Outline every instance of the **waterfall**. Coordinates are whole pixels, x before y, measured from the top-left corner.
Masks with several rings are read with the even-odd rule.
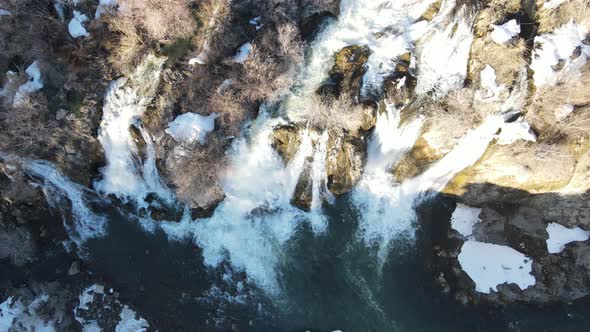
[[[283,245],[296,231],[297,227],[303,223],[311,221],[309,214],[291,205],[290,201],[299,177],[303,169],[306,159],[314,154],[312,138],[307,130],[301,131],[301,147],[286,168],[277,152],[271,147],[271,136],[273,128],[281,122],[276,119],[269,119],[267,111],[263,110],[261,114],[252,124],[247,132],[233,144],[231,164],[223,180],[223,188],[227,198],[217,207],[212,218],[193,221],[186,217],[180,224],[164,224],[163,228],[171,237],[184,238],[189,234],[202,249],[205,264],[216,267],[226,260],[230,261],[234,270],[246,272],[249,279],[264,289],[270,294],[278,294],[280,290],[277,279],[276,270],[284,253]]]
[[[411,149],[421,132],[423,122],[420,117],[406,124],[400,125],[400,112],[392,105],[387,105],[387,114],[379,114],[373,136],[369,143],[367,164],[361,179],[358,184],[353,190],[352,201],[359,211],[359,234],[367,244],[377,244],[380,249],[380,257],[384,257],[388,246],[391,240],[400,236],[413,237],[413,197],[404,196],[399,184],[394,183],[390,168],[397,163],[404,154]]]
[[[391,241],[397,238],[404,237],[412,238],[414,234],[415,213],[413,206],[418,198],[428,191],[440,191],[459,172],[477,162],[485,152],[489,145],[504,122],[503,116],[493,115],[487,117],[480,126],[469,132],[461,138],[458,144],[447,154],[423,173],[400,184],[393,184],[393,180],[389,170],[401,156],[411,148],[420,133],[421,121],[417,119],[399,129],[399,122],[391,121],[390,118],[397,119],[389,110],[387,117],[380,117],[369,150],[369,161],[361,180],[353,192],[353,202],[361,212],[359,234],[366,243],[378,247],[378,257],[382,263],[386,260]],[[398,126],[388,128],[393,134],[386,134],[386,140],[382,141],[385,124]],[[383,149],[384,143],[402,142],[399,146]]]
[[[123,77],[111,83],[104,98],[103,118],[100,126],[98,138],[104,149],[107,164],[102,170],[103,179],[94,184],[98,191],[107,194],[113,194],[124,201],[130,198],[139,206],[145,206],[144,200],[149,193],[156,193],[159,197],[169,200],[172,196],[170,192],[164,185],[157,172],[155,165],[155,152],[150,135],[138,125],[138,127],[145,141],[147,155],[145,164],[141,166],[137,147],[129,130],[141,116],[155,93],[159,82],[160,72],[165,59],[148,55],[129,78]]]
[[[31,161],[26,164],[26,172],[41,181],[43,191],[49,204],[54,207],[59,208],[62,212],[64,225],[69,236],[79,247],[87,239],[104,235],[106,231],[106,220],[103,216],[97,215],[88,208],[88,198],[89,190],[82,186],[71,181],[50,163],[46,161]],[[67,222],[64,203],[61,200],[65,198],[71,202],[71,208],[72,220],[71,224]]]

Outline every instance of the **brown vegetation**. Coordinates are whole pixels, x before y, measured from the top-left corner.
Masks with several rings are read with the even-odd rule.
[[[471,48],[471,54],[469,72],[469,76],[474,87],[479,86],[480,77],[480,73],[486,64],[491,66],[496,71],[496,80],[498,84],[504,84],[510,87],[514,82],[521,68],[526,65],[525,57],[528,51],[524,40],[520,39],[510,44],[498,44],[489,39],[475,39]]]
[[[567,137],[573,138],[590,135],[590,88],[590,63],[588,63],[581,68],[581,75],[580,79],[571,77],[564,82],[553,86],[542,87],[537,90],[533,98],[530,110],[527,114],[527,119],[535,129],[540,132],[542,138],[553,139],[557,139]],[[566,104],[574,106],[574,111],[563,119],[559,119],[556,115],[557,111]]]
[[[578,24],[582,24],[588,29],[590,29],[590,1],[586,0],[570,0],[563,3],[556,8],[548,9],[542,7],[542,2],[536,18],[539,23],[539,33],[545,33],[550,32],[572,20]]]
[[[153,44],[160,44],[169,45],[178,39],[191,37],[196,29],[196,19],[192,16],[191,5],[192,1],[184,0],[119,0],[119,10],[105,17],[110,30],[115,33],[114,39],[106,40],[106,46],[110,53],[109,60],[114,68],[120,72],[125,73],[129,72],[143,54],[147,47]]]

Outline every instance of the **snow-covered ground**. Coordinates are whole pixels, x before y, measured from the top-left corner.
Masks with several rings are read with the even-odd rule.
[[[553,254],[555,253],[559,253],[564,250],[565,246],[569,243],[577,241],[587,241],[590,237],[590,231],[585,231],[578,227],[572,228],[568,228],[557,223],[548,223],[546,230],[549,236],[547,240],[546,240],[548,252]]]
[[[207,116],[189,112],[176,117],[173,122],[170,122],[165,132],[172,136],[177,141],[185,143],[193,143],[197,141],[203,145],[206,143],[206,137],[207,133],[213,130],[215,120],[218,116],[217,114],[213,113]]]
[[[493,41],[499,44],[505,44],[512,40],[516,36],[520,33],[520,26],[517,21],[513,19],[501,25],[492,25],[493,29],[490,35]]]
[[[534,82],[537,87],[549,85],[554,85],[567,79],[577,79],[580,75],[580,68],[587,60],[590,55],[590,45],[586,45],[582,42],[587,36],[589,31],[582,25],[578,24],[572,20],[568,23],[558,28],[551,33],[540,35],[535,37],[535,48],[533,49],[532,60],[530,67],[534,72]]]
[[[451,227],[457,231],[465,237],[470,238],[473,233],[473,227],[482,220],[479,217],[482,210],[481,208],[472,207],[464,204],[458,203],[455,210],[452,215],[451,220]]]
[[[114,310],[113,306],[104,303],[105,297],[105,290],[104,286],[97,284],[93,284],[82,291],[79,297],[79,305],[73,309],[74,317],[82,326],[84,332],[98,332],[102,330],[98,321],[85,318],[85,312],[92,312],[99,311],[98,315],[90,315],[94,317],[104,317],[109,314]],[[131,309],[126,305],[122,305],[120,314],[119,315],[120,319],[115,328],[115,332],[145,332],[149,326],[148,322]],[[115,305],[121,305],[120,301],[115,299],[114,302]],[[111,289],[108,292],[112,294],[115,290]]]
[[[20,299],[15,299],[12,297],[8,297],[7,300],[0,304],[0,331],[21,331],[26,332],[30,331],[39,332],[54,332],[56,331],[53,320],[48,319],[38,312],[39,310],[48,299],[48,295],[41,295],[36,298],[28,305],[24,305]]]
[[[247,60],[251,53],[253,49],[252,44],[248,42],[240,46],[232,60],[235,63],[243,63]]]
[[[472,240],[468,240],[463,244],[458,259],[462,268],[476,284],[476,291],[488,294],[492,291],[497,291],[497,286],[505,283],[509,284],[514,283],[521,289],[525,289],[532,286],[536,283],[535,277],[531,274],[532,268],[532,260],[521,253],[509,247],[501,245],[480,242]]]
[[[84,37],[90,36],[83,24],[88,21],[88,17],[84,14],[74,9],[73,13],[73,17],[68,25],[68,30],[70,34],[73,38]]]
[[[44,86],[38,61],[34,61],[25,71],[29,77],[29,81],[19,87],[14,97],[14,106],[18,106],[25,102],[26,102],[28,95],[39,90],[43,88]]]

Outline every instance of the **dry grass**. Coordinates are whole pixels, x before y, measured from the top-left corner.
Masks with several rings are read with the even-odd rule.
[[[553,31],[557,28],[567,23],[573,19],[576,23],[584,25],[588,29],[590,29],[590,1],[586,0],[569,0],[557,7],[552,9],[547,9],[540,7],[537,16],[537,20],[539,23],[539,33],[545,33]]]
[[[127,20],[131,20],[136,27],[146,32],[148,38],[159,41],[169,41],[178,38],[185,38],[190,36],[194,31],[196,27],[196,23],[191,15],[190,1],[186,0],[118,0],[119,8],[117,16],[121,19]]]
[[[125,19],[121,19],[115,16],[111,16],[107,20],[110,30],[117,35],[110,40],[106,40],[106,46],[109,51],[109,55],[108,60],[114,69],[123,73],[129,72],[135,67],[145,48],[146,44],[142,36],[139,34],[133,21]]]
[[[486,64],[490,65],[496,71],[496,80],[498,84],[504,84],[511,87],[517,77],[520,68],[526,65],[525,55],[528,51],[524,40],[518,39],[515,43],[509,44],[498,44],[488,39],[476,39],[472,45],[471,52],[470,66],[469,70],[471,79],[474,86],[479,86],[479,74]]]
[[[48,143],[48,139],[53,129],[58,125],[53,121],[45,121],[48,116],[47,102],[43,94],[39,93],[34,93],[28,98],[28,102],[22,104],[17,107],[11,107],[3,109],[0,108],[0,151],[21,155],[27,155]]]
[[[531,108],[527,115],[528,120],[534,128],[538,130],[543,138],[552,139],[567,137],[589,136],[590,132],[590,88],[590,63],[588,63],[581,68],[581,77],[578,79],[571,78],[557,85],[539,88],[535,93],[531,104]],[[555,111],[567,104],[574,106],[574,111],[564,119],[558,119],[555,113]]]
[[[491,24],[496,24],[509,14],[517,12],[521,9],[521,4],[520,0],[489,0],[491,1],[486,1],[484,9],[480,10],[476,18],[474,29],[476,37],[481,37],[488,33]]]

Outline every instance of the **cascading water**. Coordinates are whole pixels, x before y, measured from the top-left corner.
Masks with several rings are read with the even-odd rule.
[[[106,234],[106,219],[102,216],[95,214],[88,206],[88,201],[87,196],[89,192],[86,188],[71,181],[58,170],[50,163],[46,161],[31,161],[26,164],[26,171],[32,176],[40,179],[46,197],[49,204],[62,210],[64,225],[68,234],[73,241],[80,247],[85,240]],[[71,202],[72,223],[67,223],[64,203],[59,200],[66,198]]]
[[[271,293],[277,293],[279,289],[275,275],[275,270],[280,260],[282,244],[289,239],[294,232],[299,222],[305,219],[304,212],[292,206],[290,202],[297,180],[303,168],[305,160],[312,152],[312,142],[307,132],[302,133],[301,147],[289,165],[285,168],[280,158],[270,145],[270,136],[274,122],[262,114],[252,125],[249,131],[249,138],[245,137],[236,142],[232,150],[233,159],[223,183],[226,198],[216,210],[212,218],[193,222],[186,217],[180,224],[167,224],[162,226],[170,235],[182,238],[190,233],[202,249],[205,264],[212,266],[218,266],[228,258],[235,270],[244,270],[250,279]]]
[[[286,252],[283,245],[292,237],[301,221],[309,221],[314,232],[321,233],[326,229],[326,217],[321,214],[322,197],[330,202],[331,196],[326,187],[326,154],[328,133],[317,134],[310,130],[301,130],[301,142],[298,152],[286,169],[271,146],[270,137],[273,126],[278,125],[278,120],[268,118],[268,114],[264,110],[249,130],[248,136],[235,143],[232,153],[232,164],[223,181],[223,187],[226,197],[211,218],[194,222],[186,218],[178,225],[167,224],[162,227],[172,236],[181,238],[190,234],[201,248],[207,265],[218,266],[227,259],[237,271],[245,271],[251,280],[271,294],[279,293],[276,270]],[[327,76],[328,70],[333,63],[332,57],[335,52],[346,46],[355,44],[368,45],[372,52],[367,64],[368,69],[363,79],[365,92],[378,87],[385,76],[394,70],[396,57],[414,48],[413,42],[425,34],[435,32],[445,28],[455,1],[444,1],[439,15],[430,22],[416,20],[434,1],[419,1],[413,0],[391,1],[346,0],[341,2],[341,13],[338,21],[325,29],[312,45],[310,56],[297,90],[285,100],[286,116],[293,121],[300,121],[301,116],[314,111],[309,106],[316,90]],[[380,242],[381,251],[385,252],[388,244],[398,233],[412,234],[413,212],[412,205],[418,193],[405,195],[400,185],[395,185],[387,170],[411,148],[420,133],[422,122],[420,118],[399,128],[399,112],[389,105],[387,115],[380,115],[372,142],[369,147],[369,156],[365,172],[353,195],[354,202],[361,211],[361,232],[368,243]],[[289,201],[308,157],[313,157],[312,172],[312,196],[311,211],[306,213],[292,206]],[[467,67],[466,59],[462,66]]]
[[[163,199],[170,200],[172,195],[163,183],[158,174],[155,165],[155,153],[151,139],[148,133],[139,126],[138,127],[146,143],[147,156],[144,165],[140,165],[137,147],[129,130],[143,113],[155,93],[159,82],[160,72],[165,59],[148,55],[129,78],[121,78],[111,83],[105,96],[102,121],[100,126],[98,138],[104,149],[107,164],[102,170],[103,178],[94,185],[99,192],[115,195],[122,200],[132,199],[139,206],[144,206],[146,196],[150,193],[154,193]]]

